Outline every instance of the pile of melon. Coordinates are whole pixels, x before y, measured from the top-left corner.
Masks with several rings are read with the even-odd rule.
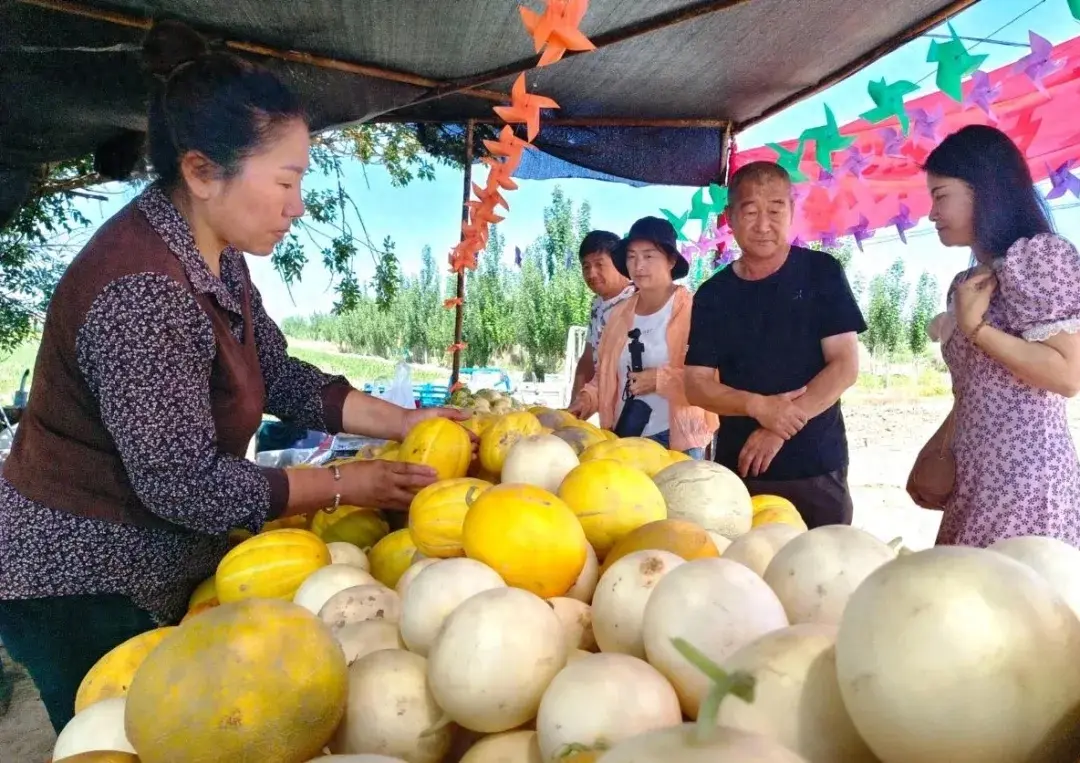
[[[990,549],[942,548],[907,554],[861,530],[841,525],[807,530],[791,503],[770,496],[751,499],[740,479],[720,466],[686,460],[646,439],[620,439],[552,411],[515,411],[477,423],[480,465],[459,466],[457,423],[443,422],[412,433],[396,450],[450,473],[414,497],[406,529],[386,534],[377,514],[363,509],[314,517],[309,528],[277,527],[238,543],[192,597],[189,616],[177,627],[152,630],[117,647],[90,670],[79,690],[76,716],[59,737],[53,760],[215,763],[228,761],[378,763],[693,763],[736,761],[767,763],[931,763],[1077,761],[1080,751],[1080,551],[1045,538],[1010,539]],[[367,521],[368,536],[326,541],[328,530],[356,515]]]

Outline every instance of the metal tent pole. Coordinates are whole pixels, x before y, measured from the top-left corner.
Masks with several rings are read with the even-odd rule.
[[[457,273],[456,288],[456,297],[458,301],[455,308],[454,344],[455,348],[452,355],[452,371],[450,384],[452,388],[459,380],[461,363],[461,351],[459,346],[462,342],[463,320],[465,289],[465,271],[463,269]],[[471,198],[473,155],[474,131],[475,124],[474,120],[470,120],[466,123],[465,144],[465,156],[463,176],[463,191],[461,217],[463,226],[469,221],[469,210],[468,203]],[[461,239],[465,237],[464,230],[462,230]]]

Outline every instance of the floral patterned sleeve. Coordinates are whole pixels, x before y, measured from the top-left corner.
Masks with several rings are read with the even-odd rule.
[[[996,272],[1008,322],[1011,329],[1028,341],[1041,342],[1059,333],[1080,333],[1080,254],[1071,242],[1054,234],[1041,234],[1029,239],[1021,239],[1010,248],[1006,256],[997,266]]]
[[[344,377],[327,374],[310,364],[289,356],[285,336],[267,313],[260,294],[252,283],[252,317],[260,365],[263,374],[267,395],[266,412],[283,420],[308,429],[336,434],[342,430],[342,411],[345,399],[353,388]]]
[[[126,276],[107,286],[93,303],[77,336],[78,367],[98,401],[102,421],[115,442],[133,490],[149,511],[172,523],[205,534],[222,535],[239,526],[255,532],[284,507],[272,497],[271,484],[281,482],[282,470],[265,470],[244,459],[220,452],[208,393],[216,342],[209,320],[188,291],[167,276],[144,273]]]

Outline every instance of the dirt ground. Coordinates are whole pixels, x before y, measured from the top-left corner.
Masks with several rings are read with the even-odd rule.
[[[849,480],[854,494],[855,524],[886,541],[900,536],[909,548],[919,550],[933,546],[941,513],[919,509],[912,504],[903,489],[909,470],[919,449],[944,418],[948,403],[944,400],[885,401],[868,399],[860,399],[844,403],[851,454]],[[14,694],[10,710],[0,718],[0,760],[36,763],[49,760],[54,737],[36,691],[26,675],[17,665],[14,669],[5,652],[0,652],[14,680]],[[1080,403],[1070,409],[1070,418],[1075,438],[1080,434]]]

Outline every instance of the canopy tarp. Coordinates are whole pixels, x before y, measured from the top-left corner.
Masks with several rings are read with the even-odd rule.
[[[148,80],[139,65],[139,42],[153,17],[182,19],[231,49],[264,61],[303,95],[316,129],[372,120],[459,122],[492,118],[491,106],[505,98],[516,75],[528,71],[529,89],[555,99],[562,108],[546,116],[537,147],[563,161],[618,178],[650,183],[700,186],[723,178],[727,136],[850,74],[975,2],[966,0],[593,0],[580,28],[599,48],[534,71],[537,57],[511,0],[166,0],[6,0],[0,4],[0,223],[20,203],[42,164],[86,155],[129,131],[143,131]]]

